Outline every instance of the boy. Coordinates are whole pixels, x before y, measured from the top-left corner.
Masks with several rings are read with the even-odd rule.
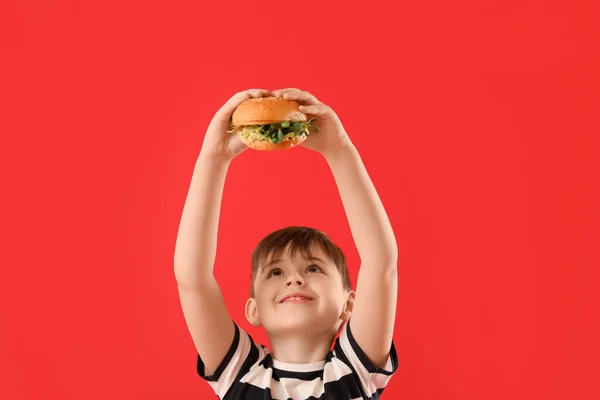
[[[196,371],[211,385],[219,399],[377,399],[397,367],[397,357],[392,338],[394,325],[397,289],[397,246],[388,218],[356,149],[334,111],[307,92],[292,88],[273,91],[255,89],[237,93],[219,109],[209,125],[193,175],[180,224],[175,250],[174,265],[183,313],[198,354]],[[298,101],[301,112],[318,118],[320,132],[309,136],[301,145],[318,152],[324,156],[334,176],[361,261],[356,293],[351,290],[343,254],[324,234],[312,228],[290,227],[273,232],[260,242],[252,255],[252,283],[251,296],[246,305],[246,317],[253,326],[264,326],[273,350],[257,344],[230,318],[213,272],[220,207],[226,172],[232,160],[246,148],[237,135],[227,135],[230,117],[238,105],[248,98],[274,95]],[[341,334],[332,347],[333,341],[341,328]]]

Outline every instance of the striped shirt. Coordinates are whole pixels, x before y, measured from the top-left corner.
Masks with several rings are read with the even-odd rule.
[[[334,399],[343,400],[366,399],[378,399],[399,364],[393,341],[385,368],[379,368],[373,365],[353,337],[347,322],[324,361],[305,364],[292,364],[278,361],[272,358],[269,349],[264,346],[256,344],[251,337],[236,324],[234,340],[228,352],[216,370],[212,375],[205,375],[203,362],[198,354],[197,360],[197,373],[209,383],[220,400],[317,400]]]

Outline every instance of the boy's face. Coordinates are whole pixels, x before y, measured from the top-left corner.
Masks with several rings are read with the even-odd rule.
[[[344,289],[341,276],[334,264],[318,246],[313,246],[308,260],[299,250],[293,259],[289,253],[289,247],[285,249],[279,259],[269,259],[262,263],[254,282],[255,298],[247,300],[246,317],[255,326],[263,325],[268,333],[274,335],[287,335],[308,332],[331,332],[336,330],[338,321],[348,319],[351,306],[348,301],[349,292]],[[294,293],[308,298],[285,298]]]

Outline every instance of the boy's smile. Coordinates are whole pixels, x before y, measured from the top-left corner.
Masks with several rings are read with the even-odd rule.
[[[284,297],[278,302],[281,303],[305,303],[313,300],[313,297],[310,296],[303,293],[290,293],[292,294],[284,295]]]

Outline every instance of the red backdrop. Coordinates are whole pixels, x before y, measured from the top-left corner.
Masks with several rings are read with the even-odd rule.
[[[203,399],[214,395],[196,373],[196,354],[180,309],[172,262],[177,231],[194,164],[207,126],[215,111],[234,93],[243,89],[297,87],[311,92],[336,111],[359,150],[393,224],[400,250],[398,303],[395,340],[401,365],[382,397],[386,399],[561,399],[596,400],[600,398],[600,349],[598,137],[598,35],[596,2],[494,1],[352,3],[344,2],[222,2],[81,2],[3,1],[0,26],[3,60],[1,111],[4,245],[0,300],[0,399]],[[221,217],[216,272],[232,316],[262,342],[267,336],[245,323],[242,309],[248,293],[250,254],[255,244],[271,230],[295,223],[325,229],[348,254],[353,284],[357,277],[358,258],[331,173],[318,154],[299,148],[271,155],[249,150],[233,161],[226,183]]]

